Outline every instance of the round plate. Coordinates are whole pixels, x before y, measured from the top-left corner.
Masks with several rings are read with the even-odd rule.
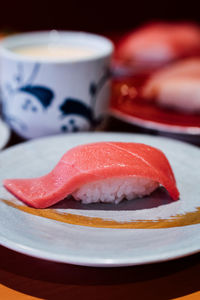
[[[6,124],[0,119],[0,149],[3,149],[5,147],[9,140],[10,136],[10,130]]]
[[[21,144],[0,153],[0,164],[1,168],[0,179],[0,243],[7,247],[25,254],[54,261],[91,266],[122,266],[142,264],[169,260],[195,253],[200,250],[200,221],[199,210],[200,204],[199,191],[200,161],[200,150],[193,146],[168,139],[143,135],[106,133],[100,133],[71,134],[45,138]],[[110,204],[83,204],[72,199],[66,199],[57,204],[51,211],[68,214],[80,220],[80,224],[66,223],[35,215],[29,212],[22,211],[21,208],[27,208],[24,204],[17,200],[3,188],[2,183],[3,179],[8,178],[33,177],[40,176],[50,171],[66,151],[76,145],[100,141],[111,141],[140,142],[148,144],[163,150],[169,160],[174,171],[181,197],[178,201],[172,201],[164,189],[160,188],[149,197],[129,201],[125,200],[118,205]],[[118,224],[118,228],[102,228],[106,223],[113,224]],[[82,219],[91,221],[82,225]],[[132,224],[139,224],[137,228],[131,228]],[[94,220],[102,220],[97,225]],[[128,225],[123,228],[124,224]]]

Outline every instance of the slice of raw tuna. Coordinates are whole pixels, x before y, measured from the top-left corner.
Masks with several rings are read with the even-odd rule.
[[[48,174],[39,178],[31,179],[10,179],[4,180],[4,187],[19,199],[31,206],[38,208],[46,208],[58,202],[71,194],[76,193],[77,190],[87,184],[113,178],[121,178],[134,177],[150,179],[150,181],[158,183],[166,188],[173,200],[178,200],[179,194],[177,189],[174,175],[170,165],[165,155],[159,150],[144,144],[132,143],[108,142],[100,142],[78,146],[66,152],[52,171]]]

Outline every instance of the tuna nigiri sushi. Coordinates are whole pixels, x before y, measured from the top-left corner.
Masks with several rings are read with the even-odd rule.
[[[109,202],[118,203],[125,198],[132,199],[150,194],[161,185],[165,187],[173,200],[178,200],[179,194],[174,175],[170,165],[165,155],[160,150],[144,144],[134,143],[110,142],[101,142],[91,144],[81,145],[71,149],[65,153],[53,170],[48,174],[39,178],[29,179],[8,179],[4,180],[4,187],[19,199],[29,205],[36,208],[46,208],[64,199],[71,194],[76,200],[80,200],[84,203],[101,202]]]
[[[148,24],[130,33],[120,41],[116,48],[116,58],[117,58],[126,62],[135,62],[147,64],[164,64],[180,58],[197,55],[200,51],[200,29],[197,25],[189,23],[169,23],[160,22],[156,23]]]
[[[156,72],[152,75],[144,86],[142,90],[142,97],[148,100],[153,100],[162,106],[173,108],[178,110],[190,113],[200,111],[200,58],[194,58],[192,59],[186,59],[182,61],[175,63]]]

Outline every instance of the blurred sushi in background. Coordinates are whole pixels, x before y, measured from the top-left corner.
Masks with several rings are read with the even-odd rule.
[[[113,65],[116,70],[122,70],[122,68],[126,68],[134,73],[149,70],[153,70],[180,59],[200,55],[200,28],[197,24],[177,22],[175,23],[158,22],[156,23],[151,23],[143,26],[121,37],[117,43]]]
[[[126,95],[133,95],[129,92],[134,89],[135,93],[131,100],[138,98],[155,104],[160,106],[164,109],[172,109],[186,113],[200,113],[200,26],[192,23],[172,23],[158,22],[145,25],[131,32],[120,39],[116,45],[116,49],[113,63],[114,69],[114,77],[117,77],[122,83],[121,95],[118,95],[121,97],[125,89],[123,82],[127,82],[127,77],[132,84],[126,85]]]
[[[200,58],[194,58],[190,59],[187,59],[177,62],[154,73],[144,85],[142,89],[142,97],[147,100],[153,101],[159,105],[165,107],[189,113],[200,113]]]
[[[116,47],[112,68],[113,72],[113,90],[111,102],[110,112],[112,116],[128,124],[132,125],[133,131],[138,130],[143,130],[147,132],[166,136],[187,141],[200,146],[200,36],[200,25],[187,22],[178,22],[174,23],[164,22],[158,22],[145,25],[123,36],[115,43]]]

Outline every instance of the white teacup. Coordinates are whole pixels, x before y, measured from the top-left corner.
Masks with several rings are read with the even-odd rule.
[[[113,48],[112,42],[105,38],[97,35],[87,33],[62,31],[60,32],[51,31],[49,32],[37,32],[13,35],[4,39],[1,45],[1,81],[3,114],[6,120],[13,130],[21,136],[28,139],[65,132],[72,132],[91,129],[102,120],[108,108],[108,102],[110,90],[109,69],[110,59],[112,54]]]

